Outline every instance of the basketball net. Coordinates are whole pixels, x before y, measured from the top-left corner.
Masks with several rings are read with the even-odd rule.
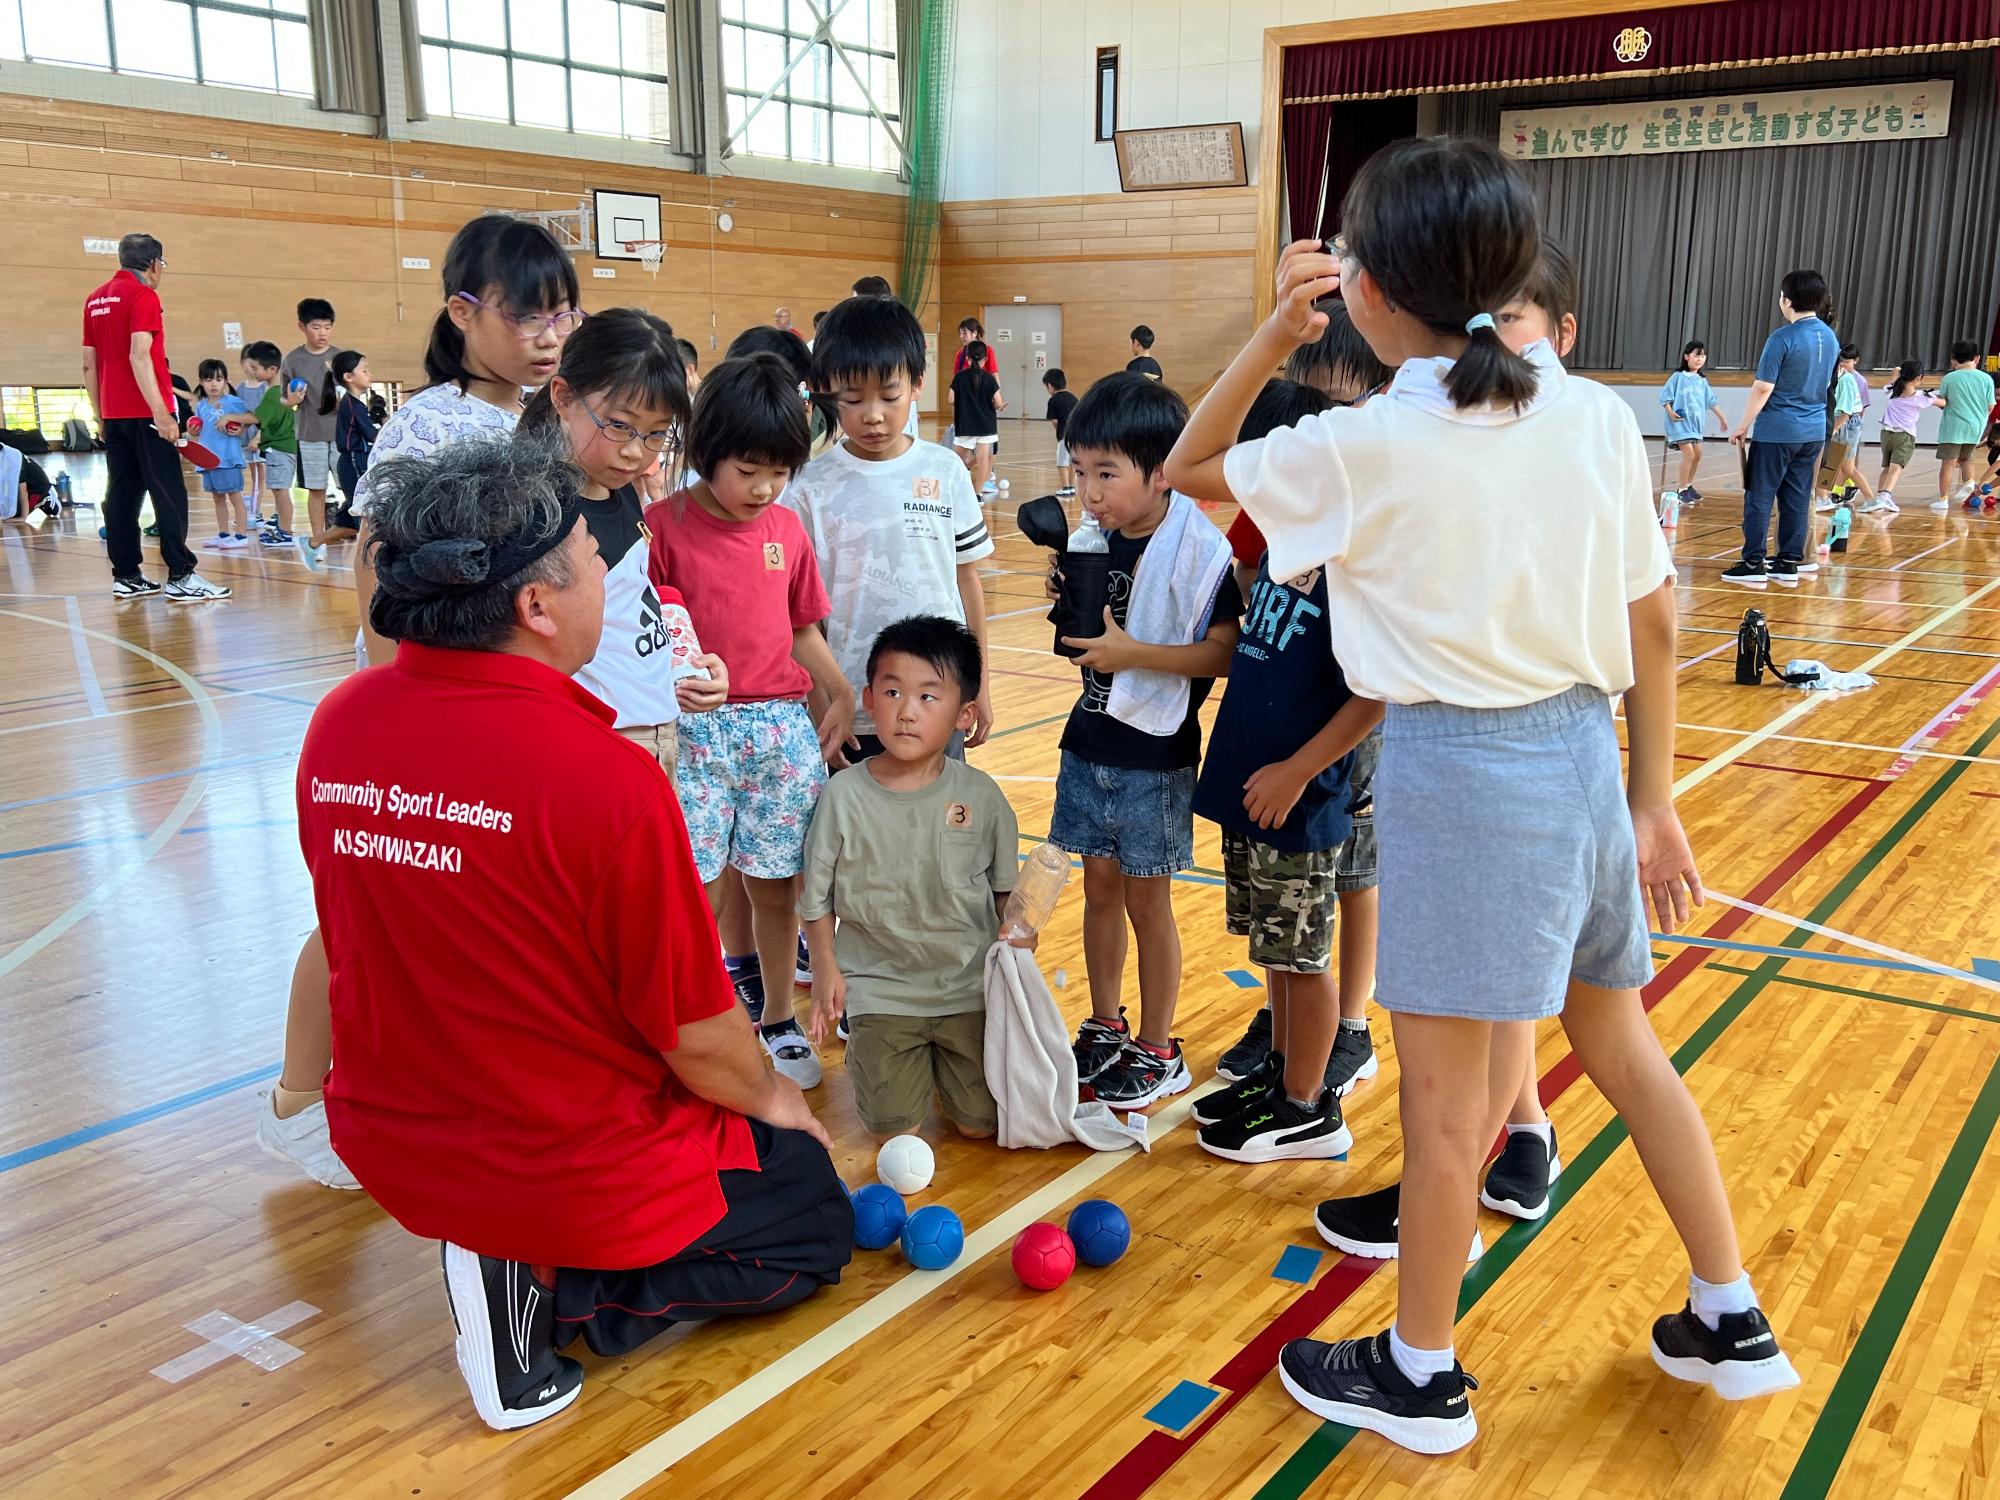
[[[656,277],[662,265],[666,246],[664,241],[657,240],[624,241],[626,251],[637,255],[644,270],[650,275]]]

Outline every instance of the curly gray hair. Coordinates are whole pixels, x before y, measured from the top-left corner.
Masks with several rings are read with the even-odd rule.
[[[581,481],[561,435],[524,434],[512,439],[484,439],[453,443],[430,454],[386,459],[369,472],[370,555],[377,577],[368,615],[375,631],[388,639],[456,649],[497,650],[507,642],[515,626],[514,600],[522,588],[539,582],[558,589],[570,587],[574,574],[560,543],[576,517],[572,503]],[[524,551],[541,553],[523,565],[508,565]]]

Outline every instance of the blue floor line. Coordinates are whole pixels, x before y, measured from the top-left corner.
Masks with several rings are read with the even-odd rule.
[[[85,788],[0,804],[0,813],[122,790],[164,781],[187,778],[205,771],[210,772],[279,760],[296,760],[299,752],[295,749],[219,761],[206,765],[153,774]]]
[[[1653,941],[1713,949],[1781,957],[1794,960],[1808,960],[1921,974],[1936,978],[1951,978],[1934,967],[1865,955],[1843,954],[1795,948],[1789,948],[1687,935],[1670,935],[1654,933]]]
[[[86,848],[145,841],[153,836],[150,832],[134,832],[128,834],[94,837],[0,851],[0,862],[27,857]],[[296,825],[296,816],[232,823],[221,823],[184,827],[176,831],[176,837],[232,831]]]
[[[272,1064],[191,1091],[129,1113],[0,1156],[0,1174],[31,1164],[133,1127],[178,1112],[253,1084],[278,1078],[281,1065]]]

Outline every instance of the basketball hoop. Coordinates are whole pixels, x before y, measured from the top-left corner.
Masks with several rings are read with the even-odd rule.
[[[663,262],[666,246],[663,240],[634,240],[622,242],[627,253],[636,254],[642,266],[649,275],[657,277]]]

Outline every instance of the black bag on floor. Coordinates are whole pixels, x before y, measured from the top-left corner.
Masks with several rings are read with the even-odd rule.
[[[1035,545],[1056,552],[1060,596],[1052,603],[1047,618],[1054,627],[1054,653],[1072,659],[1082,654],[1081,649],[1062,644],[1064,636],[1081,639],[1103,635],[1104,611],[1110,602],[1110,561],[1107,553],[1069,553],[1068,546],[1070,524],[1059,497],[1047,496],[1024,503],[1017,511],[1017,523],[1024,536]]]
[[[1746,611],[1739,629],[1735,663],[1735,681],[1742,685],[1760,685],[1764,668],[1770,661],[1770,639],[1766,618],[1760,610],[1752,608]]]
[[[88,423],[82,419],[73,417],[65,421],[63,430],[62,447],[65,452],[79,453],[95,451],[96,444]]]

